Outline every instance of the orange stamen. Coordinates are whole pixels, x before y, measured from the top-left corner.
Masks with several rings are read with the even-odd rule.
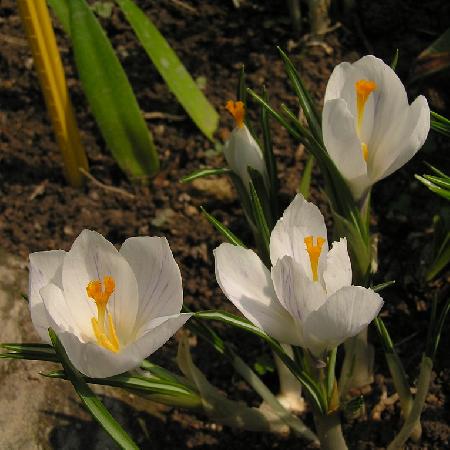
[[[313,236],[308,236],[304,238],[304,242],[306,246],[306,249],[309,255],[312,273],[313,277],[313,281],[318,281],[318,265],[322,247],[325,242],[325,238],[321,237],[316,237],[316,245],[313,244]]]
[[[239,101],[235,102],[231,100],[229,100],[226,104],[226,108],[234,118],[235,122],[237,128],[242,128],[244,124],[245,114],[245,107],[243,102]]]
[[[86,290],[88,297],[95,301],[97,308],[98,316],[97,318],[93,317],[91,321],[95,336],[99,345],[113,352],[118,352],[119,348],[119,343],[113,321],[111,315],[108,313],[108,330],[105,326],[106,316],[106,307],[110,297],[115,289],[115,280],[110,276],[105,276],[103,280],[103,290],[102,287],[102,282],[99,280],[93,280],[88,283]]]
[[[370,80],[360,80],[355,83],[356,94],[357,100],[357,127],[358,133],[360,132],[363,120],[364,115],[364,111],[365,105],[371,93],[376,90],[377,86],[375,82]]]

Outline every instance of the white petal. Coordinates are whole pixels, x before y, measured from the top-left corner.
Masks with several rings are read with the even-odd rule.
[[[326,301],[326,294],[320,283],[311,281],[298,264],[290,256],[286,256],[276,262],[278,263],[272,268],[272,277],[275,290],[279,300],[294,318],[301,324],[311,312],[316,310]]]
[[[39,291],[45,307],[48,319],[48,322],[46,331],[48,336],[48,328],[50,326],[56,330],[68,331],[74,334],[79,335],[78,327],[72,315],[66,299],[61,289],[54,284],[50,283]]]
[[[268,183],[268,178],[264,158],[261,149],[245,125],[243,127],[234,129],[231,134],[230,138],[224,147],[223,152],[230,169],[238,175],[247,189],[249,185],[250,179],[247,169],[249,166],[256,170],[263,176],[264,180]]]
[[[242,313],[245,317],[268,334],[283,343],[296,344],[298,340],[294,320],[279,302],[274,291],[270,273],[259,258],[253,251],[229,244],[222,244],[214,250],[216,278],[222,290],[227,297]]]
[[[91,318],[97,316],[97,309],[93,300],[88,298],[86,288],[89,282],[93,280],[102,280],[106,276],[113,276],[115,283],[115,289],[109,300],[107,308],[113,319],[118,337],[121,345],[125,345],[132,339],[135,332],[134,328],[139,305],[137,284],[136,279],[127,261],[123,258],[112,244],[95,231],[84,230],[77,238],[64,259],[62,278],[63,278],[64,295],[66,299],[72,315],[76,321],[81,332],[92,338],[93,334],[91,322]]]
[[[346,286],[350,286],[352,281],[352,272],[351,263],[347,249],[347,242],[346,238],[341,238],[340,241],[334,242],[332,248],[328,253],[326,263],[326,267],[323,276],[326,287],[328,297],[341,288]]]
[[[397,129],[396,138],[390,141],[384,140],[374,156],[372,173],[371,177],[377,181],[388,176],[408,162],[423,145],[427,137],[430,127],[430,110],[426,98],[420,95],[411,105],[406,108],[403,114],[404,120],[397,124],[399,128]]]
[[[325,94],[324,103],[330,100],[341,98],[343,97],[343,90],[346,82],[355,70],[353,65],[347,62],[343,62],[336,66],[333,71],[328,81]]]
[[[139,300],[139,307],[137,317],[136,330],[146,323],[157,317],[178,314],[181,309],[183,300],[182,281],[179,268],[173,256],[166,238],[158,237],[134,237],[126,240],[120,250],[120,254],[127,260],[133,271],[138,284]]]
[[[327,238],[327,232],[323,216],[317,206],[312,203],[306,201],[301,194],[297,194],[293,200],[284,212],[282,218],[279,219],[272,232],[270,240],[270,252],[271,262],[273,267],[279,259],[286,255],[292,257],[307,270],[309,263],[309,258],[305,249],[304,237],[309,236]],[[327,243],[325,243],[323,249],[327,248]]]
[[[30,312],[33,324],[41,338],[46,342],[50,342],[48,334],[48,329],[49,325],[47,313],[39,291],[51,282],[61,287],[61,277],[62,267],[65,251],[61,250],[52,250],[54,251],[37,252],[29,255],[30,262],[29,265],[29,288],[28,292]]]
[[[354,196],[358,199],[369,186],[369,180],[367,176],[367,165],[363,157],[361,142],[356,132],[355,125],[355,118],[351,113],[346,102],[342,99],[335,99],[325,103],[322,117],[323,137],[325,146],[330,157],[334,162],[336,166],[348,183]]]
[[[113,376],[135,368],[147,357],[164,344],[191,316],[191,314],[183,314],[169,317],[157,327],[151,330],[140,338],[121,349],[118,353],[114,353],[98,345],[94,342],[83,343],[75,334],[61,330],[56,330],[69,358],[75,367],[86,376],[97,378],[103,378]]]
[[[327,300],[318,310],[311,313],[307,318],[304,324],[304,336],[308,347],[316,356],[320,356],[324,352],[332,349],[342,343],[348,338],[356,335],[370,323],[378,314],[383,304],[381,297],[373,291],[357,286],[349,286],[341,289],[331,296]]]

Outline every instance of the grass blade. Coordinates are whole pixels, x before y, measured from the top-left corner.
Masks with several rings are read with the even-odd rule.
[[[227,174],[231,172],[231,170],[227,168],[202,168],[204,169],[199,169],[181,178],[180,181],[182,183],[187,183],[199,178],[201,178],[216,175],[220,175]]]
[[[70,27],[75,59],[82,86],[103,136],[114,157],[121,168],[131,178],[145,180],[149,176],[155,175],[159,168],[159,161],[153,140],[142,115],[126,75],[106,35],[85,0],[71,0],[69,3]]]
[[[143,47],[171,91],[176,97],[187,113],[202,132],[211,140],[213,140],[213,135],[217,127],[219,117],[217,112],[198,87],[171,47],[152,22],[136,4],[131,0],[116,0]]]
[[[246,247],[239,238],[232,233],[230,229],[223,224],[217,219],[206,211],[204,207],[200,207],[203,214],[210,223],[226,238],[228,242],[232,243],[233,245],[240,246],[246,248]]]

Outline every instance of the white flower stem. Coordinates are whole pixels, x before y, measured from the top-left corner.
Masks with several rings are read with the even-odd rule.
[[[350,390],[360,388],[373,382],[373,371],[374,353],[373,346],[367,342],[367,327],[357,335],[349,339],[345,343],[345,355],[339,383],[339,389],[342,399],[348,394]]]
[[[302,396],[302,388],[301,384],[288,368],[274,352],[273,355],[277,370],[279,381],[279,393],[277,396],[278,400],[289,410],[296,412],[304,412],[304,400]],[[294,353],[291,345],[281,344],[284,351],[292,358],[294,358]]]
[[[339,413],[325,414],[320,414],[314,413],[314,419],[318,435],[322,450],[345,450],[348,448],[343,435],[342,430]]]
[[[419,378],[417,384],[417,391],[410,413],[406,419],[404,424],[400,431],[393,441],[388,445],[387,450],[394,450],[402,448],[404,444],[411,435],[416,427],[421,415],[429,388],[433,364],[431,358],[424,356],[421,363]]]

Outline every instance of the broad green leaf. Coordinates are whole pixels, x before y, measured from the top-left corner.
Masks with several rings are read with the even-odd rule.
[[[54,349],[62,364],[67,377],[71,382],[84,405],[92,415],[118,445],[124,449],[136,450],[140,449],[123,429],[120,424],[116,421],[98,398],[89,387],[80,373],[72,364],[68,357],[64,348],[55,332],[50,327],[49,333]]]
[[[232,171],[231,170],[227,168],[204,168],[196,170],[195,171],[181,178],[180,181],[182,183],[187,183],[199,178],[208,177],[208,176],[228,174]]]
[[[246,248],[240,239],[231,232],[231,230],[223,224],[217,219],[206,211],[204,207],[200,207],[203,214],[206,218],[228,241],[234,245],[239,246]]]
[[[159,168],[159,162],[153,140],[142,115],[126,75],[106,35],[85,0],[70,0],[69,4],[70,22],[70,27],[75,59],[82,86],[103,136],[114,157],[123,171],[132,179],[145,181],[147,177],[155,175]]]
[[[417,57],[412,77],[412,81],[416,81],[436,73],[450,69],[450,27],[436,40]]]
[[[61,24],[62,27],[67,35],[70,36],[70,16],[69,9],[68,0],[47,0],[47,2],[50,6]]]
[[[201,131],[211,140],[213,140],[213,135],[217,127],[219,117],[216,111],[203,94],[168,43],[158,30],[153,23],[135,3],[131,0],[116,0],[116,2],[122,10],[126,18],[132,27],[143,47],[172,92],[189,115]]]

